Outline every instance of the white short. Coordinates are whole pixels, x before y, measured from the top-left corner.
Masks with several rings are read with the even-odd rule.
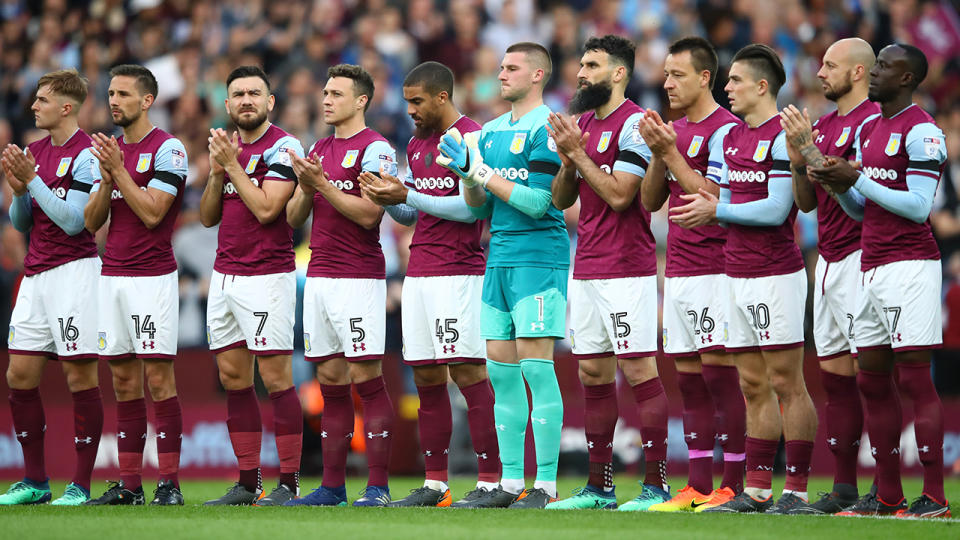
[[[854,314],[856,310],[859,285],[861,250],[856,250],[840,261],[831,263],[819,256],[816,264],[813,309],[813,326],[814,338],[817,354],[820,360],[826,360],[843,355],[857,353],[854,341]]]
[[[861,273],[861,290],[854,322],[854,332],[858,349],[889,347],[897,351],[937,348],[942,345],[941,280],[941,260],[912,260],[889,263]]]
[[[569,335],[573,355],[581,359],[611,356],[615,355],[620,358],[639,358],[657,355],[657,276],[650,276],[608,279],[571,279],[568,287],[570,312]]]
[[[216,353],[244,346],[253,353],[261,356],[292,354],[293,346],[293,333],[296,305],[296,271],[256,276],[225,275],[214,270],[211,277],[207,308],[207,336],[210,349]]]
[[[308,361],[325,361],[333,358],[344,357],[350,361],[380,360],[383,356],[385,339],[386,281],[382,279],[364,279],[308,277],[305,282],[303,323],[305,356]]]
[[[96,359],[98,355],[97,344],[97,292],[101,263],[98,257],[75,260],[23,279],[20,286],[11,316],[8,339],[8,347],[11,354],[37,355],[55,357],[64,360]]]
[[[728,352],[739,352],[758,349],[785,349],[804,346],[804,321],[807,286],[806,269],[801,269],[794,273],[754,278],[728,278],[730,293],[728,297],[728,337],[726,348]]]
[[[98,338],[99,354],[101,358],[112,359],[135,356],[141,359],[175,359],[177,351],[179,311],[178,275],[176,271],[165,275],[155,276],[101,276],[99,284],[99,300],[100,312]]]
[[[690,356],[702,352],[723,352],[727,337],[727,318],[726,313],[729,290],[728,277],[724,274],[665,278],[664,287],[662,344],[665,356],[680,357]]]
[[[402,316],[403,356],[405,362],[415,365],[458,363],[486,363],[485,343],[480,333],[481,296],[483,281],[483,275],[450,275],[452,276],[409,277],[404,280],[401,303],[403,307]]]

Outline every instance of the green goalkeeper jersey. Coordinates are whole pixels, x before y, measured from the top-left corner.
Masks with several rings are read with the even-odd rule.
[[[510,111],[483,125],[480,137],[480,150],[484,161],[502,178],[534,189],[550,191],[552,180],[561,167],[555,144],[548,134],[545,126],[551,110],[545,105],[541,105],[513,122]],[[506,202],[487,192],[487,204],[491,210],[491,237],[486,267],[510,267],[527,266],[565,269],[569,267],[569,240],[562,212],[552,204],[540,219],[533,218],[512,207]]]

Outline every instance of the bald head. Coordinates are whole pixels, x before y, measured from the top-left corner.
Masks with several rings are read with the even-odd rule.
[[[848,38],[837,41],[828,48],[823,57],[823,64],[817,75],[821,80],[823,84],[825,95],[828,99],[835,101],[846,95],[853,93],[858,102],[865,99],[869,82],[869,73],[875,62],[875,58],[872,47],[865,41],[859,38]]]

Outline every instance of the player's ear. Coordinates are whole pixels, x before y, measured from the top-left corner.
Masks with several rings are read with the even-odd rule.
[[[366,104],[370,98],[366,95],[362,95],[357,98],[356,104],[357,102],[357,107],[360,111],[361,110],[365,109]]]
[[[275,106],[275,100],[276,102],[275,95],[273,94],[268,95],[267,108],[268,112],[272,112]]]
[[[760,79],[757,84],[758,95],[762,96],[766,94],[769,88],[768,83],[766,79]]]
[[[143,97],[143,110],[147,110],[151,107],[155,100],[155,95],[147,93]]]
[[[710,84],[710,70],[703,70],[700,74],[700,84],[701,88],[708,88]]]

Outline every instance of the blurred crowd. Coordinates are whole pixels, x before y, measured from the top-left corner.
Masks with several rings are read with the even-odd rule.
[[[451,67],[458,78],[454,99],[462,111],[482,123],[509,109],[499,97],[498,68],[505,47],[517,41],[536,41],[548,46],[555,69],[545,96],[549,107],[562,111],[574,91],[582,44],[588,36],[612,33],[631,37],[637,44],[636,67],[627,95],[645,107],[666,112],[662,67],[668,44],[685,35],[704,35],[717,47],[722,68],[714,91],[721,105],[728,103],[722,89],[730,59],[739,48],[754,41],[769,44],[780,53],[789,77],[778,102],[806,106],[814,118],[830,110],[816,75],[823,52],[837,38],[861,36],[878,49],[895,41],[914,43],[927,54],[931,70],[917,97],[946,133],[950,158],[931,218],[944,255],[945,296],[960,276],[960,248],[960,0],[406,0],[287,0],[275,3],[258,0],[0,0],[0,144],[24,144],[39,138],[29,109],[37,79],[46,72],[73,66],[90,80],[90,95],[80,114],[81,126],[89,132],[114,132],[106,102],[109,67],[121,63],[140,63],[152,70],[161,84],[151,116],[154,123],[178,136],[187,148],[190,165],[187,194],[174,244],[183,277],[182,346],[203,345],[203,300],[216,246],[216,231],[202,228],[195,212],[208,173],[207,136],[209,127],[231,127],[223,105],[226,75],[239,64],[259,64],[268,72],[277,101],[271,119],[308,145],[331,132],[318,113],[327,67],[342,62],[360,64],[373,75],[376,90],[367,117],[368,125],[386,136],[402,155],[412,130],[400,89],[406,72],[421,61],[437,60]],[[7,307],[22,266],[26,239],[6,224],[0,236],[0,298]],[[411,230],[384,218],[382,238],[390,275],[402,277]],[[960,289],[955,312],[947,301],[947,347],[960,350]],[[808,253],[816,249],[816,219],[809,215],[800,225],[799,241]],[[666,223],[662,215],[654,217],[654,229],[665,242]],[[9,206],[11,192],[4,182],[1,210]],[[398,309],[398,287],[392,287],[392,309]],[[575,234],[576,210],[569,215],[571,235]],[[298,258],[305,263],[310,253],[301,245]]]

